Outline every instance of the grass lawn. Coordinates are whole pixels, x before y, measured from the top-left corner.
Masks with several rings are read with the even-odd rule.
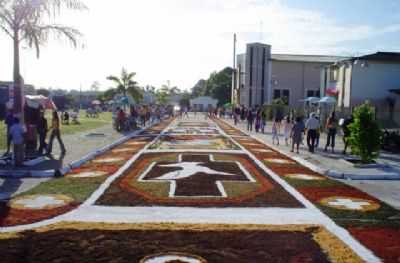
[[[79,119],[80,123],[79,125],[72,124],[68,125],[63,125],[61,129],[63,135],[77,133],[90,130],[106,125],[111,125],[112,121],[112,114],[109,112],[100,113],[98,118],[87,118],[85,112],[86,111],[81,111],[79,115]],[[0,124],[0,149],[6,149],[6,129],[3,121]],[[46,117],[48,122],[49,128],[51,125],[51,112],[47,110]]]

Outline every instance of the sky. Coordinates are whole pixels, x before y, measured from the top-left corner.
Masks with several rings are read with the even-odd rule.
[[[232,66],[233,34],[237,32],[237,53],[244,52],[247,42],[262,42],[272,45],[272,53],[356,56],[377,51],[400,51],[400,1],[396,0],[205,0],[81,0],[90,8],[86,11],[78,12],[64,11],[55,22],[75,27],[84,34],[81,45],[75,50],[67,41],[51,40],[42,48],[40,58],[24,43],[21,49],[21,71],[26,83],[32,84],[36,87],[89,90],[92,83],[98,81],[103,91],[113,84],[105,79],[110,75],[118,75],[124,66],[128,71],[137,73],[136,80],[141,86],[152,85],[158,88],[169,81],[171,86],[177,86],[185,91],[191,89],[199,79],[208,77],[211,72]],[[0,80],[10,80],[12,76],[12,43],[8,36],[0,32]]]

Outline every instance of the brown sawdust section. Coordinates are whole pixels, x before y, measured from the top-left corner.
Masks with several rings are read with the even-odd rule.
[[[273,180],[251,160],[246,155],[230,154],[223,154],[237,160],[249,171],[262,187],[257,190],[242,196],[233,198],[171,198],[167,197],[163,198],[155,197],[136,187],[132,186],[132,182],[136,181],[142,171],[161,156],[168,155],[164,153],[143,154],[132,166],[130,170],[123,176],[114,182],[100,198],[96,204],[100,205],[121,206],[161,205],[166,206],[185,206],[208,207],[294,207],[296,208],[303,207],[300,203],[278,184]]]
[[[318,226],[310,225],[297,226],[293,225],[274,226],[262,225],[212,225],[168,224],[122,224],[60,223],[51,226],[12,235],[8,234],[0,235],[0,253],[4,262],[139,262],[143,258],[150,255],[166,252],[177,252],[197,255],[205,259],[209,262],[286,262],[362,262],[360,258],[356,255],[338,239],[323,228]]]

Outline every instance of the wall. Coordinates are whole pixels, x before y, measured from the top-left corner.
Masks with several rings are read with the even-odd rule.
[[[376,102],[383,101],[390,95],[389,89],[400,89],[400,64],[385,63],[379,62],[369,61],[366,67],[362,67],[360,63],[353,65],[353,76],[351,96],[351,105],[353,106],[359,104],[365,100],[376,101]]]
[[[280,61],[272,60],[272,89],[288,89],[290,92],[289,105],[294,107],[303,105],[303,102],[299,101],[307,97],[307,90],[319,91],[321,83],[321,67],[325,64],[321,63],[302,62],[286,61]]]

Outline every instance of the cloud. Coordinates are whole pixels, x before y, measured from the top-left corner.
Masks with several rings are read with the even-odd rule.
[[[141,85],[149,84],[158,86],[170,80],[172,84],[184,89],[190,88],[201,78],[205,78],[213,71],[232,64],[232,41],[233,33],[238,33],[238,52],[244,51],[246,42],[262,41],[272,45],[273,52],[278,53],[340,54],[358,52],[354,43],[365,40],[366,42],[383,35],[397,33],[400,29],[400,24],[389,25],[378,28],[369,24],[347,24],[338,17],[329,17],[320,12],[291,7],[281,0],[139,0],[132,1],[122,0],[107,1],[85,0],[91,10],[82,14],[66,13],[59,19],[62,23],[78,27],[85,35],[86,45],[85,49],[73,50],[67,45],[52,42],[44,48],[40,60],[36,60],[33,53],[24,50],[22,56],[22,71],[27,82],[40,86],[48,86],[79,89],[80,84],[84,88],[88,88],[93,81],[99,81],[105,89],[111,84],[104,79],[108,74],[118,74],[123,66],[137,73],[137,79]],[[12,56],[11,43],[4,35],[0,35],[0,56],[4,62],[0,64],[0,79],[9,79],[12,75]]]

